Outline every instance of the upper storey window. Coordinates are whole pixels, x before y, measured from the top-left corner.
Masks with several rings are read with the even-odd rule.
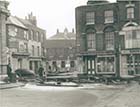
[[[95,12],[87,12],[86,15],[86,24],[95,24]]]
[[[106,10],[104,14],[105,18],[105,23],[113,23],[114,21],[113,15],[113,11],[112,10],[108,10],[107,12]]]
[[[87,36],[87,46],[88,50],[96,50],[96,37],[95,33],[88,33]]]
[[[134,17],[134,8],[133,7],[129,7],[128,9],[127,7],[127,18],[129,19],[133,19]]]

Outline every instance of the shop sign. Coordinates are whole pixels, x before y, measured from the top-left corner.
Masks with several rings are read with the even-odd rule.
[[[131,50],[122,50],[121,53],[124,54],[140,54],[140,49],[135,49]]]

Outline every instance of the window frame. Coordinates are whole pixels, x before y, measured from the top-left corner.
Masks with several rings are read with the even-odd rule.
[[[109,51],[112,50],[116,49],[115,48],[115,32],[113,31],[105,31],[105,49]],[[111,47],[108,46],[113,46]]]
[[[92,33],[87,33],[87,49],[90,50],[96,50],[96,33],[94,32],[90,32]]]
[[[112,10],[108,10],[104,11],[104,23],[114,23],[114,11]]]
[[[135,7],[128,7],[127,10],[127,19],[134,19],[135,16],[134,15],[135,12],[133,11],[135,11],[134,8]]]
[[[86,15],[86,23],[87,25],[91,24],[95,24],[95,12],[87,12]]]

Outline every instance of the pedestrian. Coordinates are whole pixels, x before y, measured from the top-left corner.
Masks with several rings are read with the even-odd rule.
[[[10,62],[7,66],[7,73],[9,82],[12,82],[12,70]]]
[[[44,83],[44,79],[45,80],[43,76],[44,72],[44,68],[43,68],[42,64],[41,64],[38,71],[39,76],[40,80],[40,83]]]
[[[42,65],[40,65],[38,72],[40,78],[44,76],[43,75],[44,69]]]

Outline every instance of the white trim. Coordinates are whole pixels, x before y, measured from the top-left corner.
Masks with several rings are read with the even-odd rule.
[[[129,21],[131,22],[126,23],[124,26],[124,27],[128,27],[128,25],[133,24],[131,25],[137,26],[139,25],[135,22]]]

